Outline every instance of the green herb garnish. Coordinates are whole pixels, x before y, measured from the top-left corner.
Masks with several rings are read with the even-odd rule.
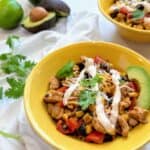
[[[84,110],[88,108],[90,104],[94,104],[95,102],[96,96],[96,92],[95,91],[85,90],[83,91],[81,91],[79,97],[79,103],[83,111]]]
[[[3,87],[0,87],[0,99],[4,98],[3,97]]]
[[[86,79],[81,80],[80,84],[85,87],[93,87],[97,84],[95,83],[100,83],[102,80],[102,78],[97,74],[94,78]]]
[[[138,9],[136,10],[132,13],[133,19],[137,20],[138,19],[142,19],[144,16],[144,11],[142,11]]]
[[[10,48],[13,50],[15,49],[19,42],[19,37],[15,35],[10,35],[12,36],[9,36],[6,42],[6,43],[9,47]]]
[[[26,60],[26,57],[21,55],[17,55],[9,54],[10,53],[7,54],[3,55],[5,54],[0,55],[0,58],[2,62],[1,64],[1,68],[3,72],[8,74],[12,73],[16,73],[18,76],[22,76],[22,77],[26,76],[33,67],[36,64],[30,61]]]
[[[11,134],[0,130],[0,135],[1,135],[7,138],[12,138],[13,139],[20,140],[21,137],[18,135]]]
[[[7,88],[4,92],[3,88],[0,88],[0,98],[1,100],[3,95],[4,95],[10,98],[18,98],[24,95],[23,94],[25,84],[25,80],[28,75],[32,69],[34,67],[35,63],[29,60],[24,56],[19,54],[14,54],[13,51],[16,47],[15,46],[15,42],[19,42],[19,37],[17,36],[11,35],[13,36],[9,36],[6,42],[6,43],[12,51],[9,53],[5,53],[0,55],[0,69],[3,73],[8,74],[12,74],[16,77],[14,78],[7,78],[7,80],[6,80],[9,86],[8,89]]]
[[[71,76],[73,72],[73,67],[75,63],[72,61],[70,61],[64,65],[56,74],[56,76],[58,79],[62,79],[66,77]]]
[[[5,95],[9,98],[18,98],[22,96],[24,92],[25,80],[21,79],[9,78],[7,78],[7,81],[10,87],[5,91]]]

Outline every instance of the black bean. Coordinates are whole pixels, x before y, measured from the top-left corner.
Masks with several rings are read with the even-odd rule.
[[[118,9],[114,9],[112,13],[109,15],[113,18],[117,17],[117,16],[119,12],[119,10]]]
[[[85,125],[83,124],[79,127],[78,131],[80,135],[85,136],[86,136],[86,132]]]
[[[106,70],[104,71],[108,72],[110,71],[110,67],[109,63],[103,62],[105,63],[101,63],[100,66],[100,68]]]
[[[107,134],[105,134],[104,141],[105,142],[109,142],[113,140],[113,137],[111,135]]]
[[[135,7],[140,10],[144,10],[144,6],[145,5],[139,4]]]
[[[108,102],[109,105],[112,105],[113,100],[112,96]]]
[[[122,76],[121,75],[121,79],[125,81],[129,81],[128,75],[127,74]]]
[[[45,98],[48,98],[50,96],[48,92],[45,96]]]
[[[84,73],[85,78],[88,78],[86,79],[93,77],[87,72]]]
[[[76,64],[79,66],[80,70],[80,71],[85,67],[83,63],[81,63],[81,62]]]

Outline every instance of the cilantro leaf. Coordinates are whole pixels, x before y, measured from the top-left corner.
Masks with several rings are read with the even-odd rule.
[[[28,60],[26,60],[26,57],[21,55],[13,55],[7,54],[3,55],[5,54],[1,55],[0,56],[1,59],[2,57],[1,62],[2,60],[1,68],[3,72],[8,74],[12,73],[16,73],[19,76],[23,77],[27,76],[27,75],[33,67],[35,64],[35,63]]]
[[[8,59],[12,54],[10,53],[5,53],[0,55],[0,60],[3,61]]]
[[[140,19],[144,17],[144,11],[142,11],[138,9],[136,10],[132,13],[133,19],[138,20],[136,19]]]
[[[21,137],[18,135],[11,134],[0,130],[0,135],[1,135],[5,137],[14,139],[19,140]]]
[[[62,79],[71,75],[72,75],[73,71],[73,67],[75,63],[72,61],[67,62],[61,69],[60,68],[56,74],[56,76],[58,79]]]
[[[0,99],[4,98],[3,97],[3,87],[0,87]]]
[[[102,78],[97,74],[94,78],[86,79],[81,80],[80,84],[85,87],[93,87],[97,84],[95,83],[100,83],[102,80]]]
[[[24,92],[25,80],[21,79],[9,78],[7,78],[7,81],[10,87],[5,91],[5,95],[10,98],[18,98],[22,96]]]
[[[19,37],[14,35],[12,35],[8,37],[6,43],[9,47],[10,48],[13,50],[17,47],[15,46],[18,45],[19,39]]]
[[[96,92],[95,91],[85,90],[83,91],[81,91],[79,97],[79,103],[83,111],[84,110],[88,108],[90,104],[94,104],[95,102],[96,96]]]
[[[25,56],[18,54],[15,55],[12,50],[10,53],[6,53],[0,54],[0,69],[3,73],[8,74],[14,73],[16,76],[16,78],[7,78],[7,82],[9,86],[9,88],[8,89],[4,91],[2,87],[0,87],[0,99],[2,99],[3,95],[7,96],[9,98],[18,98],[22,96],[24,91],[25,81],[26,78],[29,73],[33,67],[34,67],[35,63],[29,60],[27,60],[26,56]],[[19,41],[19,37],[14,35],[10,35],[12,36],[9,36],[6,42],[10,49],[14,50],[18,45],[17,45]]]

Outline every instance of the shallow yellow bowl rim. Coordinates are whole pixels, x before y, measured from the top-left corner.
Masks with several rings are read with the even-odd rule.
[[[128,30],[137,32],[141,33],[150,34],[150,30],[146,30],[138,29],[131,27],[129,27],[129,26],[119,22],[114,19],[111,18],[107,12],[103,9],[102,5],[103,5],[101,0],[97,0],[99,9],[105,17],[113,23],[119,26],[120,27],[125,28],[123,29],[128,29]]]
[[[81,42],[67,45],[67,46],[60,48],[56,50],[53,50],[45,57],[35,66],[30,74],[27,79],[25,87],[24,98],[24,104],[25,112],[30,123],[32,127],[41,138],[45,140],[48,144],[50,144],[56,148],[58,149],[65,150],[62,145],[58,145],[47,137],[43,130],[39,128],[35,120],[34,121],[34,116],[32,116],[32,111],[30,110],[30,106],[27,100],[25,100],[29,98],[28,95],[30,90],[30,86],[29,86],[31,81],[33,80],[33,76],[36,70],[40,65],[44,64],[44,62],[48,61],[48,60],[52,53],[57,53],[61,51],[63,49],[68,49],[70,47],[77,45],[79,46],[87,44],[107,44],[113,47],[114,45],[117,48],[125,50],[127,54],[130,54],[135,56],[142,61],[150,65],[149,61],[141,55],[128,48],[125,47],[118,44],[116,44],[109,42],[103,42],[91,41],[89,42]],[[150,140],[150,139],[148,139],[133,147],[136,149],[143,145]]]

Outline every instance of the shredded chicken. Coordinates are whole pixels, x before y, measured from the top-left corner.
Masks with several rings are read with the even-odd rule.
[[[141,123],[147,123],[147,119],[148,111],[141,108],[137,106],[132,109],[134,110],[130,110],[129,113],[129,117],[133,118]]]
[[[130,129],[128,124],[124,117],[120,116],[118,118],[118,122],[121,129],[121,135],[125,137],[129,136],[128,135],[129,129]]]
[[[60,83],[58,79],[55,77],[51,77],[50,80],[49,89],[58,89],[60,87]]]

